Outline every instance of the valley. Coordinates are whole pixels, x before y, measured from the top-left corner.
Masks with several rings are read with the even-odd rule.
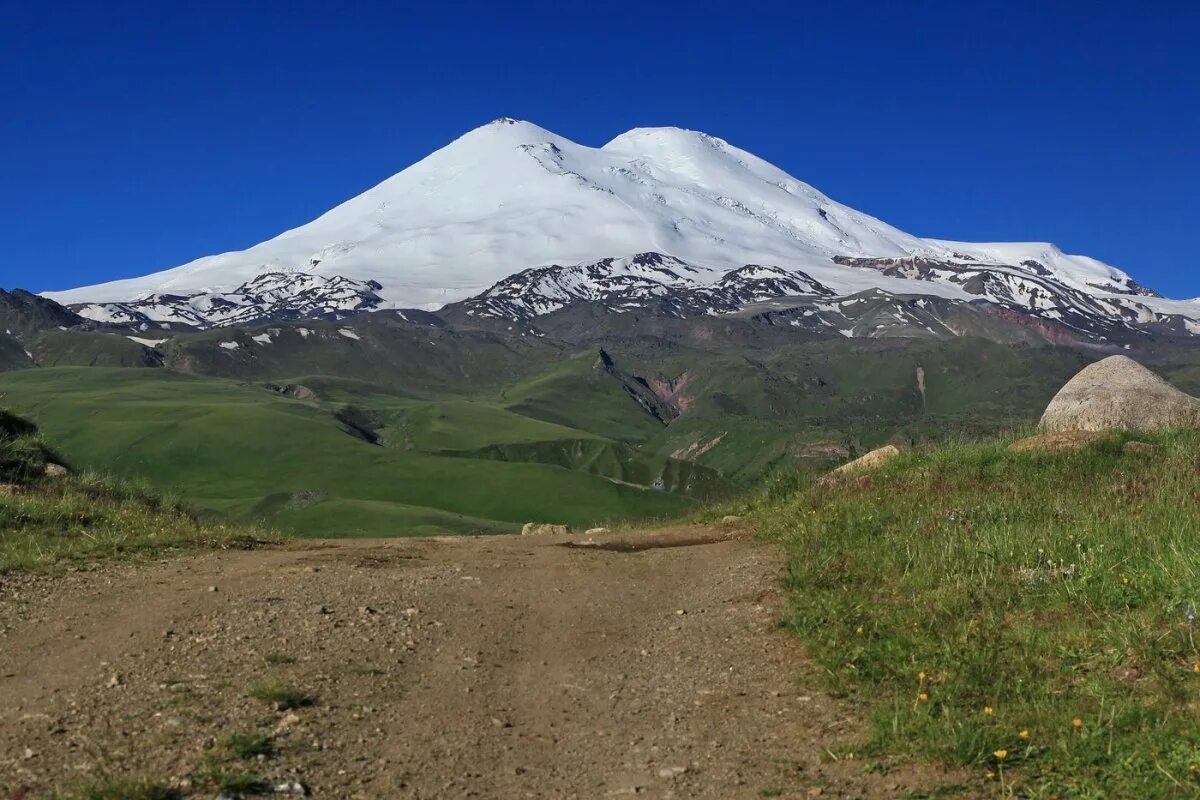
[[[43,365],[0,373],[0,391],[9,407],[33,419],[73,467],[140,479],[209,511],[311,537],[510,532],[533,520],[583,527],[680,516],[708,502],[738,495],[778,470],[819,471],[897,436],[916,442],[989,435],[1029,426],[1060,384],[1091,358],[1085,351],[1050,345],[999,343],[976,337],[862,339],[801,334],[755,317],[678,319],[611,315],[566,338],[413,323],[381,311],[349,320],[282,322],[173,334],[147,346],[117,331],[51,327],[27,337],[26,344]],[[1163,367],[1186,390],[1200,378],[1188,349],[1162,350]]]

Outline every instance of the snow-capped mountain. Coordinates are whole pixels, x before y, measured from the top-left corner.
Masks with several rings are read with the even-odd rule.
[[[47,295],[95,319],[141,313],[146,321],[217,325],[270,315],[275,307],[290,315],[381,307],[438,307],[471,299],[476,312],[524,317],[560,308],[565,299],[598,301],[615,310],[642,297],[687,292],[710,313],[723,313],[777,293],[848,296],[876,288],[895,295],[917,294],[1031,309],[1050,318],[1081,313],[1147,325],[1177,319],[1180,330],[1200,329],[1200,301],[1172,301],[1157,297],[1117,268],[1040,243],[975,244],[918,238],[834,201],[768,163],[713,136],[674,128],[634,129],[597,148],[577,144],[530,123],[503,118],[475,130],[315,220],[247,250],[208,257],[152,275]],[[638,263],[633,255],[662,254],[661,263]],[[265,277],[274,289],[261,293],[254,285]]]

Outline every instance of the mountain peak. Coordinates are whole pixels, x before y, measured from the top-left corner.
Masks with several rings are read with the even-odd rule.
[[[555,143],[563,141],[562,137],[531,122],[509,117],[501,117],[473,129],[459,137],[456,141],[474,141],[484,139],[495,139],[526,144],[549,142]]]
[[[664,127],[642,127],[634,128],[619,135],[608,142],[601,149],[607,151],[641,151],[666,147],[681,148],[700,146],[712,149],[723,150],[729,146],[726,141],[703,132],[684,128],[666,126]]]

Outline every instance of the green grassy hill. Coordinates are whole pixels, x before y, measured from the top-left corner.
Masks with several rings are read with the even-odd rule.
[[[264,517],[280,527],[303,535],[398,535],[513,531],[526,521],[560,522],[580,526],[615,518],[642,518],[679,514],[693,505],[687,497],[631,484],[625,472],[540,461],[533,457],[507,459],[474,451],[490,447],[587,441],[596,435],[527,417],[486,402],[413,400],[384,394],[359,394],[360,412],[378,423],[379,444],[370,443],[341,419],[342,404],[300,400],[260,385],[141,369],[53,368],[6,373],[0,380],[8,404],[34,419],[72,462],[126,476],[143,476],[156,487],[173,490],[199,506],[247,518]]]
[[[825,340],[777,344],[765,349],[696,351],[678,346],[668,349],[653,340],[623,342],[620,361],[639,374],[688,379],[684,393],[690,400],[687,413],[653,435],[648,445],[665,454],[721,440],[697,457],[698,462],[749,486],[777,467],[787,469],[810,462],[820,468],[829,461],[804,455],[833,444],[857,453],[878,446],[898,434],[923,442],[966,436],[994,436],[1035,422],[1058,389],[1091,359],[1083,353],[1063,348],[1002,345],[984,340],[964,338],[941,342],[914,340]],[[926,390],[922,398],[917,371],[923,371]]]
[[[786,543],[794,608],[789,624],[837,687],[863,699],[874,711],[869,740],[858,753],[930,757],[972,768],[982,784],[995,782],[999,796],[1102,798],[1194,797],[1200,794],[1200,611],[1200,434],[1193,432],[1138,438],[1155,446],[1147,451],[1124,449],[1128,436],[1114,436],[1074,453],[1010,452],[1004,444],[954,445],[902,455],[876,473],[845,479],[830,486],[777,484],[758,499],[753,513],[764,532]]]
[[[393,535],[511,531],[530,520],[577,525],[681,514],[699,502],[747,488],[777,469],[820,468],[900,434],[919,441],[958,435],[990,435],[1027,424],[1088,357],[1062,348],[1001,345],[971,338],[948,341],[812,339],[723,319],[675,331],[676,337],[630,333],[581,349],[532,337],[416,325],[382,317],[353,323],[308,322],[177,334],[153,350],[115,333],[43,330],[32,344],[41,368],[0,374],[0,391],[16,409],[33,416],[75,461],[93,468],[146,478],[201,505],[237,516],[266,520],[306,535]]]
[[[47,464],[59,465],[62,457],[50,450],[29,422],[0,410],[0,574],[11,571],[47,571],[74,566],[87,566],[101,560],[157,557],[171,551],[200,548],[240,546],[274,536],[268,532],[196,514],[183,505],[139,483],[103,478],[90,473],[47,475]]]
[[[61,366],[141,367],[145,368],[162,366],[162,356],[156,351],[123,335],[67,330],[52,329],[38,333],[31,340],[30,349],[39,366]],[[152,337],[146,341],[153,341]]]

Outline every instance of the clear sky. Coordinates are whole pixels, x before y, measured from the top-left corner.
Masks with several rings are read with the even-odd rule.
[[[244,248],[309,220],[471,129],[501,115],[527,119],[583,144],[599,145],[630,127],[672,125],[703,130],[757,154],[836,199],[918,235],[970,240],[1046,240],[1114,264],[1170,296],[1200,296],[1200,259],[1193,241],[1200,226],[1200,2],[875,2],[541,2],[205,2],[4,2],[0,88],[0,286],[61,289],[168,268],[203,255]]]

